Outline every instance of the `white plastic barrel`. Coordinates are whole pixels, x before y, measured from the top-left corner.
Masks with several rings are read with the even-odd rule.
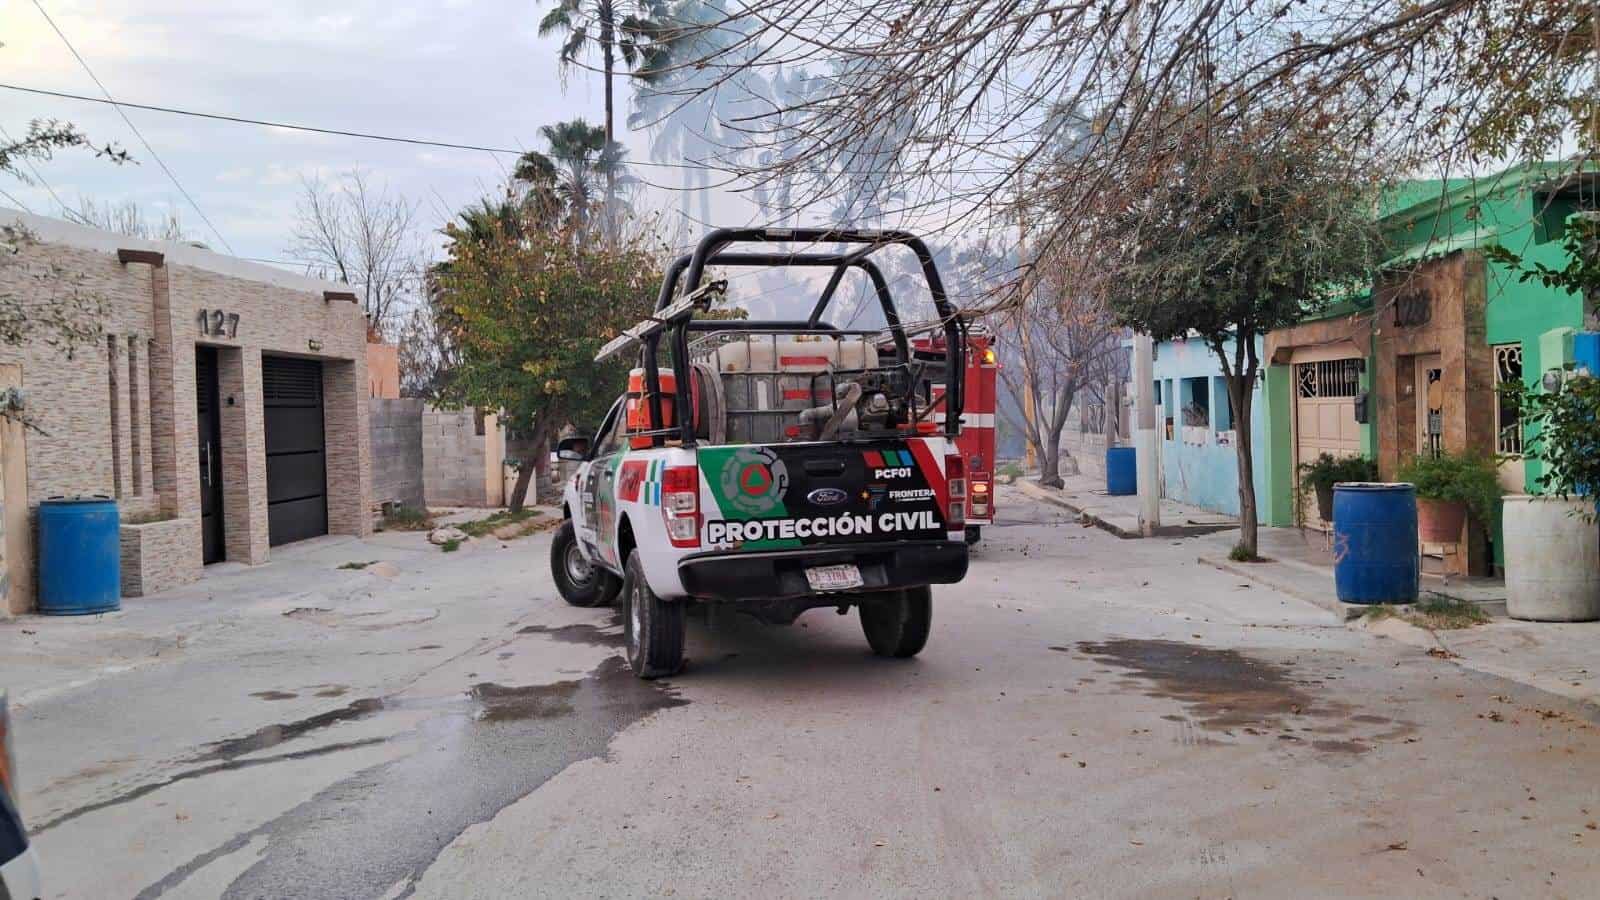
[[[1595,500],[1565,500],[1525,495],[1504,496],[1502,524],[1508,615],[1514,618],[1538,621],[1568,622],[1600,620],[1600,527],[1583,520],[1581,512],[1594,509]]]

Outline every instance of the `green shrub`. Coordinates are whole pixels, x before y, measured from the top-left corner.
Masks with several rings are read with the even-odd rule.
[[[1400,481],[1413,483],[1418,498],[1464,503],[1485,528],[1491,522],[1495,505],[1503,493],[1495,464],[1489,457],[1479,454],[1457,454],[1445,452],[1437,456],[1417,455],[1402,467],[1398,475]]]
[[[1331,489],[1334,484],[1344,482],[1370,482],[1378,479],[1376,462],[1359,456],[1346,456],[1336,457],[1328,453],[1321,453],[1316,461],[1299,465],[1301,487],[1306,490]]]
[[[1560,389],[1554,392],[1503,385],[1502,390],[1512,395],[1521,412],[1521,425],[1530,431],[1523,455],[1544,463],[1543,474],[1536,479],[1535,485],[1539,493],[1555,494],[1565,500],[1574,495],[1592,495],[1600,483],[1600,411],[1600,378],[1568,373]],[[1582,514],[1586,520],[1594,521],[1595,509],[1589,508]]]

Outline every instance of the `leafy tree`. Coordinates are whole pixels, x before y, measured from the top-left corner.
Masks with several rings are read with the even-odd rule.
[[[0,271],[0,282],[21,283],[22,291],[0,286],[0,344],[15,346],[30,340],[40,340],[71,358],[77,347],[99,341],[106,306],[104,298],[90,288],[88,277],[44,259],[25,269],[21,277],[13,280]],[[112,144],[97,147],[74,125],[53,120],[33,120],[21,138],[0,141],[0,173],[28,185],[34,182],[22,167],[35,171],[34,164],[49,161],[57,151],[83,148],[118,165],[130,161],[129,155]],[[20,224],[0,224],[0,270],[16,264],[16,259],[38,242],[34,234]],[[18,419],[29,425],[26,418],[15,412],[14,397],[0,407],[0,416]]]
[[[1210,142],[1176,141],[1167,147],[1164,186],[1110,214],[1111,234],[1123,254],[1110,285],[1109,303],[1120,321],[1161,341],[1198,335],[1218,358],[1238,428],[1234,444],[1238,463],[1242,557],[1254,558],[1257,551],[1257,517],[1250,423],[1259,362],[1255,341],[1267,332],[1294,324],[1328,304],[1340,291],[1365,288],[1381,255],[1381,237],[1372,214],[1372,188],[1361,176],[1365,161],[1334,149],[1316,135],[1294,131],[1284,117],[1263,114],[1253,125],[1236,122],[1220,126]]]
[[[459,223],[447,225],[448,261],[434,273],[438,286],[436,310],[456,352],[455,365],[440,395],[444,402],[500,411],[509,428],[520,437],[514,455],[520,457],[519,477],[509,506],[521,509],[533,471],[544,466],[552,436],[567,422],[594,426],[625,386],[627,362],[593,363],[595,352],[619,331],[640,321],[651,310],[661,279],[659,257],[641,238],[614,243],[579,240],[571,222],[553,228],[531,227],[528,222],[512,228],[497,216],[478,223],[488,230],[475,234]]]

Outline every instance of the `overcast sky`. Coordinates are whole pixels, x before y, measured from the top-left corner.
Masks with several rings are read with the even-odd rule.
[[[427,2],[342,0],[262,2],[159,0],[96,3],[83,0],[40,0],[110,92],[119,100],[334,128],[509,148],[539,147],[538,127],[581,115],[597,125],[604,119],[600,77],[575,69],[563,85],[556,61],[557,40],[537,37],[536,24],[548,4],[530,0],[431,0]],[[282,259],[289,241],[300,177],[307,174],[329,177],[359,165],[382,184],[422,205],[422,220],[430,229],[501,183],[514,159],[485,153],[413,147],[128,110],[129,116],[239,256]],[[0,90],[0,126],[15,137],[36,117],[76,122],[96,142],[114,141],[134,155],[138,164],[118,167],[73,151],[39,168],[44,180],[69,207],[82,195],[103,202],[136,201],[156,218],[167,206],[177,207],[186,230],[218,250],[224,249],[111,107]],[[0,0],[0,82],[92,95],[98,89],[30,0]],[[57,202],[43,185],[26,186],[7,179],[0,187],[39,214],[61,215]],[[740,199],[722,194],[714,199],[714,216],[744,224],[752,208]],[[647,134],[621,134],[633,160],[649,161]],[[678,198],[653,190],[645,203],[677,214]],[[676,185],[680,174],[672,169],[639,169],[652,180]],[[626,93],[618,96],[617,128],[626,129]]]

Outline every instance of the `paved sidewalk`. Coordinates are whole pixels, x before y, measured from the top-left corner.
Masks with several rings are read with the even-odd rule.
[[[1498,676],[1568,698],[1600,705],[1600,623],[1536,623],[1506,618],[1504,584],[1499,578],[1449,578],[1425,574],[1420,585],[1424,600],[1431,596],[1474,602],[1493,618],[1488,624],[1455,630],[1428,630],[1398,618],[1370,619],[1365,616],[1374,607],[1341,603],[1335,595],[1331,554],[1326,536],[1316,531],[1265,527],[1259,531],[1259,552],[1268,562],[1240,563],[1230,561],[1227,554],[1239,537],[1233,530],[1198,538],[1199,562],[1322,607],[1352,627],[1421,648],[1470,669]]]
[[[1045,487],[1027,478],[1017,480],[1016,486],[1031,497],[1065,508],[1087,519],[1100,528],[1124,538],[1140,538],[1139,505],[1137,496],[1114,496],[1107,493],[1102,479],[1082,475],[1064,476],[1064,489],[1058,490]],[[1161,499],[1160,504],[1161,527],[1157,531],[1158,536],[1166,537],[1199,535],[1237,527],[1237,519],[1168,499]]]

